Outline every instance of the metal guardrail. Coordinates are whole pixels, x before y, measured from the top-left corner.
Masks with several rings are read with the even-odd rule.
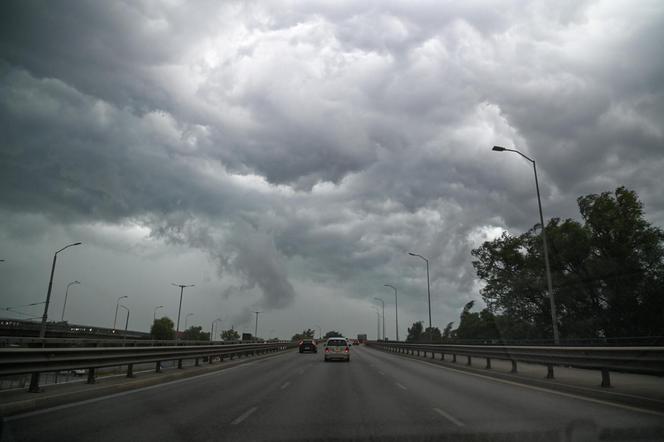
[[[472,358],[481,358],[486,360],[485,368],[490,369],[492,359],[512,361],[512,373],[517,373],[517,362],[539,364],[547,366],[547,378],[553,379],[554,375],[553,366],[562,366],[600,370],[602,375],[602,387],[611,387],[610,371],[655,375],[664,376],[664,347],[572,347],[550,346],[491,346],[469,345],[419,344],[388,341],[369,341],[368,345],[389,352],[417,355],[422,354],[425,358],[429,353],[432,359],[438,353],[443,360],[446,354],[452,356],[452,362],[457,362],[457,356],[463,356],[467,358],[466,366],[472,365]]]
[[[280,351],[295,347],[297,343],[287,342],[273,342],[271,343],[232,344],[226,345],[166,346],[138,347],[86,347],[64,348],[0,348],[0,376],[5,376],[30,373],[32,377],[30,391],[39,391],[39,373],[47,372],[86,369],[88,376],[87,383],[95,383],[95,369],[104,367],[127,366],[127,377],[133,377],[133,364],[155,362],[155,371],[160,373],[162,361],[178,361],[178,368],[182,368],[182,360],[194,360],[197,367],[201,359],[206,358],[211,365],[214,357],[223,358]]]
[[[28,337],[0,336],[0,348],[5,347],[112,347],[125,346],[129,347],[162,346],[174,346],[174,339],[170,340],[122,339],[77,338],[50,338]],[[215,341],[211,342],[207,340],[179,340],[178,346],[223,345],[227,345],[245,343],[253,343],[276,342],[272,341],[255,340],[253,341]]]

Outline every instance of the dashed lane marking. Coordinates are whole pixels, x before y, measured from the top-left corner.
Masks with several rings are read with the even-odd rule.
[[[407,388],[403,385],[399,383],[395,383],[395,385],[404,390],[407,390]]]
[[[433,408],[433,410],[446,419],[459,427],[465,427],[464,423],[460,421],[448,413],[443,410],[439,408]]]
[[[288,382],[286,382],[279,388],[282,390],[286,389],[290,384],[290,382],[286,381]]]
[[[253,413],[257,410],[257,407],[252,407],[246,411],[241,415],[231,422],[231,425],[236,425],[242,422]]]

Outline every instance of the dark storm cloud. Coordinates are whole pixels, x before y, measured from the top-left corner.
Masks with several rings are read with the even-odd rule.
[[[294,280],[339,286],[351,297],[365,298],[387,281],[399,281],[405,292],[421,292],[422,264],[406,255],[411,249],[431,258],[433,290],[449,310],[478,294],[468,251],[502,228],[526,230],[537,220],[531,168],[518,157],[489,152],[493,143],[515,146],[538,159],[546,216],[575,216],[575,197],[626,185],[638,191],[656,222],[664,221],[664,201],[658,191],[663,160],[664,63],[657,44],[664,39],[662,6],[657,2],[562,2],[460,3],[396,2],[217,3],[213,2],[155,4],[136,2],[85,3],[5,2],[0,7],[0,116],[2,124],[0,160],[1,209],[6,212],[41,214],[61,224],[136,222],[150,229],[151,236],[206,251],[222,274],[232,274],[242,280],[230,297],[260,291],[259,305],[274,309],[289,306],[296,295]],[[5,226],[12,236],[23,229]]]

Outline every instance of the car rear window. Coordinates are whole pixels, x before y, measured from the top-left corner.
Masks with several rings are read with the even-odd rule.
[[[344,340],[332,340],[328,341],[328,346],[347,346],[347,342]]]

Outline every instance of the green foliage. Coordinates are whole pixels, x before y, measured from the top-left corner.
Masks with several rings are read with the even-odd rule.
[[[315,336],[315,331],[311,329],[306,329],[308,330],[304,330],[300,333],[296,333],[291,339],[293,341],[299,341],[303,339],[313,339]]]
[[[423,321],[418,321],[413,323],[412,327],[408,328],[408,334],[405,342],[420,342],[423,334]]]
[[[642,205],[635,192],[619,187],[615,191],[580,197],[578,203],[583,223],[570,219],[551,219],[545,227],[550,253],[550,264],[561,338],[582,338],[657,335],[664,333],[664,232],[648,223],[644,217]],[[506,234],[472,251],[476,273],[486,284],[481,294],[488,308],[480,313],[470,313],[470,308],[464,309],[459,327],[455,332],[457,338],[549,339],[552,334],[551,319],[547,294],[541,234],[533,229],[519,236]]]
[[[424,329],[423,321],[419,321],[414,323],[408,330],[408,335],[405,342],[440,342],[442,338],[440,330],[436,327],[428,328]]]
[[[154,340],[175,340],[175,334],[174,323],[170,318],[166,317],[162,317],[154,321],[150,332]]]
[[[432,328],[427,327],[422,336],[423,341],[426,342],[432,342],[436,343],[441,342],[442,338],[442,336],[439,328],[435,327],[430,327]]]
[[[238,332],[233,329],[228,329],[221,332],[221,338],[225,341],[235,341],[240,340],[240,336]]]
[[[329,331],[324,335],[323,339],[326,339],[334,337],[344,337],[342,336],[344,335],[337,331]]]
[[[201,326],[192,326],[183,332],[182,333],[181,340],[204,341],[209,341],[211,335],[207,332],[203,332]]]
[[[452,329],[454,322],[449,322],[445,328],[444,328],[442,337],[443,339],[444,340],[449,339],[453,337],[453,333]]]

